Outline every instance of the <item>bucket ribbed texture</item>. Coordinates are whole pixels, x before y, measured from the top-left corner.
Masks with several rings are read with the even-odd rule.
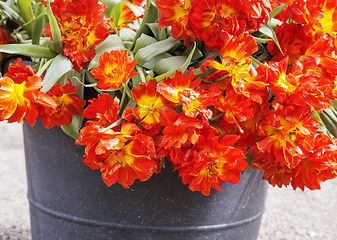
[[[108,187],[102,181],[100,172],[92,170],[83,163],[84,147],[74,145],[74,140],[63,133],[61,129],[57,127],[47,130],[43,128],[42,124],[39,120],[33,128],[24,123],[24,139],[27,169],[28,189],[28,197],[30,202],[31,220],[31,230],[33,240],[68,240],[143,239],[174,240],[215,239],[224,239],[253,240],[257,238],[266,195],[267,185],[265,181],[261,180],[261,172],[249,168],[242,176],[239,184],[224,183],[220,192],[213,189],[210,196],[205,196],[198,192],[192,192],[181,181],[177,172],[172,172],[172,166],[167,166],[160,174],[152,176],[146,183],[137,181],[127,190],[118,184]]]

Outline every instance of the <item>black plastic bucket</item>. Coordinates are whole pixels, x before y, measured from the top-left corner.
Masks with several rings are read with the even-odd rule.
[[[261,172],[249,169],[243,174],[239,184],[223,183],[221,192],[211,191],[210,196],[205,196],[198,192],[192,192],[182,183],[177,174],[169,167],[165,168],[161,173],[152,177],[146,182],[135,182],[128,190],[117,184],[109,188],[102,182],[100,172],[91,170],[83,162],[84,148],[74,145],[74,140],[64,134],[58,126],[46,131],[39,120],[33,128],[24,123],[24,138],[28,183],[28,196],[30,204],[32,240],[50,240],[59,239],[63,240],[146,239],[187,239],[231,239],[240,240],[257,238],[261,219],[263,213],[267,187],[266,181],[261,180]]]

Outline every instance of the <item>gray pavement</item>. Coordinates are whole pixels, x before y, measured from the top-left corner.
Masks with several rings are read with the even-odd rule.
[[[266,211],[263,217],[259,236],[258,240],[337,240],[337,180],[332,180],[322,184],[322,190],[318,191],[294,191],[290,188],[279,189],[270,187],[266,204]],[[29,219],[29,211],[26,193],[27,190],[26,181],[24,155],[23,151],[22,130],[20,124],[8,124],[4,122],[0,122],[0,240],[30,240]]]

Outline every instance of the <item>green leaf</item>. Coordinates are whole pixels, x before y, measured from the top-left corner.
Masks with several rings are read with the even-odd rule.
[[[271,18],[273,19],[270,19],[268,23],[269,25],[272,29],[277,29],[275,28],[279,25],[282,25],[283,23],[283,22],[275,18]]]
[[[324,113],[330,117],[336,124],[337,126],[337,117],[334,112],[334,109],[332,108],[328,109],[324,109],[323,112]]]
[[[319,121],[320,124],[324,124],[321,118],[319,113],[317,112],[319,111],[317,111],[312,108],[311,113],[311,117],[312,117]]]
[[[126,28],[122,28],[119,32],[119,36],[123,42],[133,42],[136,34],[132,29]]]
[[[157,23],[149,23],[147,24],[151,31],[155,37],[157,40],[159,36],[158,25]]]
[[[91,71],[86,70],[88,71],[85,71],[86,80],[91,84],[95,84],[94,85],[98,82],[97,81],[92,75],[90,72]],[[104,90],[99,89],[98,87],[94,87],[95,90],[100,94],[104,93]]]
[[[73,69],[72,69],[66,73],[64,78],[70,81],[72,85],[76,87],[76,93],[80,99],[84,99],[84,89],[85,75],[85,71],[79,72]]]
[[[25,23],[21,16],[11,7],[6,3],[2,1],[0,1],[0,7],[3,9],[10,19],[16,22],[20,25],[23,25]]]
[[[175,70],[182,66],[186,62],[187,58],[188,57],[182,56],[172,56],[174,57],[166,58],[165,58],[161,60],[153,67],[153,71],[158,75],[163,74],[170,71]]]
[[[17,0],[17,2],[16,2],[20,12],[20,14],[25,22],[30,22],[33,18],[32,0]],[[29,25],[25,25],[24,28],[28,33],[30,37],[33,35],[33,24],[27,24]]]
[[[152,70],[155,65],[160,61],[163,59],[173,57],[173,55],[168,53],[164,53],[160,54],[151,58],[151,60],[143,64],[142,67],[149,70]]]
[[[261,28],[258,30],[262,33],[273,39],[273,40],[279,49],[282,54],[284,55],[284,54],[277,39],[275,32],[271,26],[267,23],[265,24],[263,24]]]
[[[160,40],[160,41],[165,39],[168,38],[168,34],[167,29],[159,28],[158,29],[158,35],[159,35],[157,39]]]
[[[50,6],[50,0],[47,0],[47,13],[50,25],[50,27],[52,34],[54,45],[57,53],[62,54],[63,52],[62,44],[61,39],[61,33],[56,19],[52,12],[52,10]]]
[[[43,37],[41,37],[43,31],[45,26],[45,18],[46,16],[45,11],[41,13],[36,17],[35,17],[30,21],[22,25],[21,26],[21,27],[25,27],[27,25],[34,24],[34,28],[32,37],[34,40],[34,44],[37,44],[35,39],[33,38],[37,38],[38,42],[41,39],[46,39]],[[26,43],[31,42],[29,43],[33,44],[33,41],[28,39],[29,40],[22,40],[22,43]],[[42,26],[39,26],[40,22],[39,24],[40,21]],[[18,29],[15,31],[18,31],[19,27]],[[49,40],[51,39],[49,38],[48,38]],[[44,7],[43,4],[42,6]],[[35,27],[36,24],[36,29]]]
[[[125,47],[121,39],[116,35],[111,35],[108,37],[102,42],[96,46],[95,50],[96,54],[92,60],[90,62],[88,66],[88,69],[91,69],[98,66],[99,64],[99,60],[100,56],[104,54],[104,52],[110,52],[113,50],[121,49],[125,49]]]
[[[62,125],[61,128],[67,135],[75,139],[79,138],[78,137],[78,134],[81,127],[82,127],[83,117],[82,115],[72,115],[72,122],[68,125]]]
[[[41,91],[44,92],[48,92],[53,85],[60,80],[62,76],[72,69],[72,64],[69,59],[60,54],[55,57],[55,58],[48,69],[43,82],[43,87]]]
[[[166,52],[175,48],[182,44],[181,43],[181,42],[171,37],[170,38],[154,43],[137,51],[135,57],[137,60],[137,65],[140,66],[151,59],[153,57]]]
[[[158,28],[158,23],[150,23],[146,24],[148,25],[151,31],[157,40],[161,41],[162,40],[166,39],[168,37],[166,29],[160,28]]]
[[[279,6],[274,9],[270,14],[270,19],[278,15],[287,5],[288,4],[283,4]]]
[[[133,77],[131,81],[132,81],[133,88],[134,87],[138,87],[140,83],[141,81],[142,83],[142,80],[139,73],[138,75],[137,73],[137,75]]]
[[[170,77],[174,75],[176,71],[185,72],[190,64],[194,54],[196,47],[196,43],[194,43],[194,45],[189,55],[184,64],[175,70],[172,70],[163,74],[158,76],[155,78],[157,82],[159,82],[163,81],[164,78],[166,78]]]
[[[102,3],[108,6],[107,10],[105,11],[105,15],[109,17],[110,18],[112,18],[113,10],[114,7],[122,1],[120,0],[102,0]]]
[[[156,40],[156,39],[145,34],[142,34],[137,40],[135,44],[135,46],[132,52],[136,55],[139,49],[143,48],[152,44],[159,41]]]
[[[148,25],[148,23],[156,23],[159,18],[159,13],[157,9],[153,4],[148,1],[147,0],[147,4],[145,10],[143,19],[138,31],[137,32],[135,39],[138,39],[141,35],[142,34],[148,34],[150,33],[150,29]]]
[[[337,118],[331,109],[324,109],[322,113],[320,116],[326,127],[331,134],[335,137],[337,137]]]
[[[329,125],[333,125],[333,124],[330,119],[326,116],[323,116],[324,113],[321,114],[317,111],[312,108],[311,115],[311,116],[319,121],[320,126],[319,128],[321,132],[328,136],[332,143],[335,145],[335,143],[333,139],[333,137],[329,129],[328,128]],[[324,122],[323,120],[324,118]]]
[[[271,41],[271,39],[267,38],[262,38],[254,37],[253,35],[254,40],[258,43],[265,43]]]
[[[15,44],[8,44],[4,45],[0,45],[0,52],[2,52],[10,54],[15,54],[39,58],[52,58],[54,57],[58,54],[54,52],[50,50],[49,50],[47,46],[37,45],[16,44]]]
[[[96,54],[102,54],[105,52],[107,52],[107,50],[122,49],[124,48],[124,45],[121,39],[116,35],[110,35],[102,42],[96,46],[95,50]]]
[[[46,22],[45,19],[46,10],[43,4],[41,3],[37,3],[34,7],[34,14],[36,17],[35,16],[34,28],[32,34],[32,43],[35,44],[39,44],[40,40],[40,36],[41,37],[45,27]]]
[[[43,62],[40,62],[39,70],[38,71],[35,75],[37,76],[41,76],[43,74],[53,61],[55,59],[51,59],[49,60],[41,66],[41,63]]]
[[[188,56],[187,57],[191,54],[191,50],[193,53],[191,60],[193,61],[197,60],[205,55],[204,54],[198,47],[194,47],[192,48],[187,48],[182,55],[184,56]]]
[[[132,50],[133,45],[133,41],[123,41],[123,43],[126,49],[130,50],[131,48]]]
[[[113,20],[113,24],[114,22],[115,29],[117,29],[118,23],[122,10],[122,4],[124,3],[120,2],[115,6],[114,6],[111,12],[111,17]]]
[[[196,48],[196,44],[195,42],[193,47],[194,48],[192,48],[190,53],[186,61],[182,66],[178,68],[178,71],[185,72],[190,64],[193,58]]]

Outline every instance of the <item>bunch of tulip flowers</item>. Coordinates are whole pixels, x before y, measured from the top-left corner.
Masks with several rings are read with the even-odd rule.
[[[76,144],[85,146],[84,163],[92,169],[100,170],[104,183],[108,186],[118,183],[128,189],[136,180],[145,181],[155,174],[160,174],[162,168],[169,162],[190,190],[209,195],[212,188],[220,191],[222,182],[238,183],[241,175],[249,167],[263,171],[263,176],[271,185],[280,187],[290,185],[294,188],[320,189],[320,182],[337,177],[337,110],[337,4],[336,0],[171,0],[144,1],[64,0],[44,1],[35,1],[30,7],[39,6],[44,9],[48,20],[43,29],[43,37],[49,44],[43,46],[51,56],[33,56],[37,63],[35,67],[24,64],[20,58],[10,65],[7,72],[0,80],[0,121],[27,123],[33,126],[39,117],[45,128],[60,126],[72,128]],[[12,53],[13,42],[19,42],[16,30],[0,40],[0,52]],[[57,63],[60,59],[70,67],[72,75],[66,73],[53,80],[51,70],[62,69]],[[80,90],[87,87],[96,89],[96,96],[90,100],[83,97]],[[28,52],[20,51],[22,55],[31,56]],[[82,118],[87,119],[82,126]],[[80,122],[74,127],[75,120]]]

